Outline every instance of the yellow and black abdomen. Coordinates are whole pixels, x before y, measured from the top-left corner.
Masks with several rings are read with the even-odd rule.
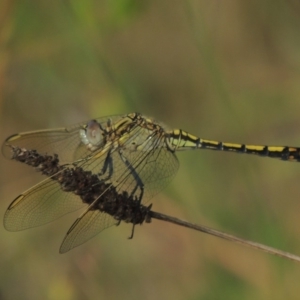
[[[252,145],[234,143],[230,143],[210,140],[199,138],[184,131],[179,129],[177,129],[170,132],[166,133],[166,142],[167,146],[170,151],[178,151],[194,149],[206,149],[224,151],[240,153],[253,154],[267,157],[276,158],[288,161],[300,161],[300,147],[278,146]]]

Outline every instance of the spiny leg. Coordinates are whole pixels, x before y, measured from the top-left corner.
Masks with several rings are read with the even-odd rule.
[[[111,155],[111,148],[107,153],[102,169],[98,175],[101,176],[103,176],[107,171],[108,169],[108,173],[107,177],[103,178],[100,179],[104,180],[108,180],[112,177],[113,173],[113,161]]]
[[[139,175],[136,171],[135,169],[125,156],[123,154],[120,150],[118,152],[122,160],[130,172],[127,176],[132,175],[136,183],[136,184],[132,191],[131,192],[130,196],[134,196],[134,195],[139,187],[141,191],[141,193],[139,197],[139,202],[141,202],[144,191],[144,185],[142,180]]]
[[[130,197],[133,197],[135,194],[138,188],[140,188],[140,194],[138,198],[138,209],[140,205],[144,194],[144,185],[141,178],[132,165],[122,153],[123,152],[119,151],[119,154],[122,160],[126,166],[130,171],[130,173],[133,177],[136,183],[136,184],[132,191],[131,192]],[[129,239],[132,239],[134,235],[135,224],[133,221],[132,231],[130,237],[129,235]]]

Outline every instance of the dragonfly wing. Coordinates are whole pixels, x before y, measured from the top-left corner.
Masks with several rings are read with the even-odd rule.
[[[2,147],[2,152],[6,158],[11,158],[11,149],[9,145],[17,146],[17,147],[35,150],[41,154],[50,154],[59,153],[59,157],[62,162],[66,163],[72,161],[74,152],[77,148],[80,142],[78,128],[71,131],[65,128],[60,128],[62,129],[44,130],[37,131],[31,132],[26,132],[18,134],[12,135],[11,137],[7,138]]]
[[[144,200],[147,200],[151,198],[165,187],[173,178],[178,170],[179,164],[178,160],[174,153],[169,151],[165,148],[158,148],[152,150],[147,153],[144,153],[145,157],[140,163],[137,163],[138,159],[136,157],[138,153],[131,153],[130,159],[132,160],[138,174],[144,184],[147,188],[145,193]]]
[[[76,220],[70,228],[65,237],[61,245],[60,249],[60,253],[64,253],[86,242],[93,237],[99,233],[103,230],[109,227],[118,223],[118,221],[111,216],[105,213],[98,210],[94,210],[88,209],[81,217]]]
[[[70,163],[74,161],[74,158],[84,158],[92,152],[85,147],[82,147],[82,144],[80,134],[80,130],[86,126],[88,122],[83,122],[63,128],[50,129],[33,131],[32,131],[15,134],[6,139],[2,146],[2,152],[5,157],[9,159],[11,158],[11,149],[8,145],[18,146],[17,147],[35,150],[41,154],[58,154],[61,163]],[[124,117],[120,115],[118,116],[104,117],[96,119],[101,127],[106,127],[109,120],[116,122]]]
[[[140,145],[137,150],[130,148],[130,140],[127,141],[122,149],[122,153],[115,152],[112,154],[113,164],[113,184],[118,186],[117,190],[121,192],[126,191],[130,192],[135,189],[138,180],[145,188],[143,198],[143,202],[147,201],[166,186],[172,179],[178,170],[179,164],[178,160],[175,154],[166,148],[164,142],[164,138],[156,136],[149,138],[149,133],[147,136],[144,132],[144,139],[139,138]],[[126,160],[130,168],[125,166],[124,160]],[[139,132],[136,133],[141,135],[141,130],[139,127]]]
[[[72,193],[67,193],[63,192],[59,183],[49,178],[48,178],[29,189],[20,195],[11,203],[6,212],[4,218],[4,225],[7,230],[12,231],[18,231],[42,225],[51,222],[68,213],[82,208],[84,204],[78,196]]]

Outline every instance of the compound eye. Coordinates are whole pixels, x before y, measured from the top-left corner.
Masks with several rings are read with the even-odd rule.
[[[87,125],[86,130],[86,137],[90,144],[91,144],[95,146],[100,144],[102,140],[102,131],[99,123],[95,120],[91,120]]]

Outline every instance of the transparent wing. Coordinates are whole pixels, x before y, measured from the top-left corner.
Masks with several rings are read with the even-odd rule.
[[[144,188],[143,202],[148,200],[165,187],[172,179],[178,170],[179,164],[178,160],[174,153],[170,151],[166,148],[164,138],[156,135],[152,136],[148,131],[138,126],[128,134],[123,136],[124,144],[110,153],[110,162],[112,173],[108,180],[117,188],[119,192],[127,191],[130,195],[137,185],[137,181],[141,182]],[[77,165],[96,174],[102,169],[107,152],[103,156],[98,154],[104,150],[100,149],[99,151],[95,151],[90,158]],[[108,175],[103,173],[101,179],[105,179]],[[125,160],[130,166],[126,165]],[[140,147],[136,148],[137,144]]]
[[[151,197],[168,183],[178,168],[178,161],[175,155],[162,146],[163,140],[159,139],[149,139],[139,151],[131,151],[128,147],[128,142],[123,146],[123,154],[130,163],[136,173],[146,187],[146,195],[143,200]],[[60,249],[60,253],[64,253],[84,243],[99,233],[106,228],[110,227],[118,222],[111,216],[98,210],[93,210],[91,205],[85,213],[72,225],[64,239]],[[136,188],[137,180],[132,171],[124,163],[119,153],[116,150],[111,156],[113,167],[113,174],[111,180],[119,192],[125,191],[130,192]],[[98,161],[91,159],[83,163],[85,169],[87,168],[92,171],[99,168]]]
[[[137,151],[132,151],[129,146],[130,144],[129,138],[124,144],[121,155],[117,150],[111,154],[111,161],[113,173],[110,179],[117,188],[118,192],[126,191],[130,194],[131,191],[135,190],[137,183],[136,174],[145,186],[145,194],[142,200],[148,199],[151,197],[168,183],[176,172],[178,168],[178,161],[175,155],[164,147],[162,139],[156,137],[143,141],[143,146]],[[60,253],[64,253],[84,243],[99,233],[106,228],[110,227],[118,222],[111,216],[98,210],[94,210],[91,205],[83,215],[83,216],[76,220],[69,230],[60,248]],[[98,160],[91,159],[82,163],[84,164],[81,166],[92,171],[100,169]],[[131,169],[128,168],[121,157],[123,155],[133,168]]]
[[[87,156],[91,153],[85,146],[82,146],[80,138],[79,130],[89,122],[83,122],[78,124],[63,128],[44,130],[32,131],[15,134],[6,139],[2,146],[2,152],[5,157],[9,159],[11,158],[11,148],[6,146],[9,145],[17,146],[21,148],[32,149],[37,151],[41,154],[58,154],[61,163],[70,163],[74,161],[74,159],[83,158]],[[104,117],[96,119],[99,124],[104,127],[109,120],[116,122],[125,116],[120,115],[118,116]]]
[[[120,185],[119,191],[123,191],[127,189],[132,190],[136,185],[137,175],[145,187],[145,198],[150,198],[165,186],[176,172],[178,168],[178,162],[176,156],[165,148],[164,139],[159,136],[153,135],[152,131],[137,125],[132,128],[130,132],[125,132],[121,138],[123,142],[111,152],[110,156],[112,173],[109,178],[113,184]],[[84,160],[80,165],[84,170],[91,171],[96,174],[101,173],[104,161],[107,156],[107,151],[103,151],[102,148],[93,152],[89,150],[81,143],[79,131],[87,122],[64,128],[57,129],[28,132],[13,135],[5,141],[2,148],[5,156],[11,158],[11,148],[6,145],[11,145],[29,149],[33,149],[42,154],[58,154],[60,164],[66,163],[70,163],[78,159]],[[99,124],[105,128],[109,119],[112,124],[118,123],[124,116],[120,115],[118,116],[105,117],[96,119]],[[130,169],[124,164],[124,159],[129,163],[132,168]],[[107,178],[107,174],[104,174],[102,178]]]
[[[6,143],[30,149],[34,149],[42,153],[58,153],[60,161],[71,161],[75,157],[83,159],[76,166],[98,175],[99,179],[109,182],[120,192],[126,191],[130,195],[143,196],[142,201],[149,199],[169,182],[178,169],[178,161],[175,155],[166,147],[163,134],[159,134],[148,128],[137,125],[132,127],[129,131],[124,131],[118,141],[118,145],[110,148],[105,145],[92,153],[80,144],[79,130],[84,124],[80,124],[65,129],[61,129],[31,132],[15,135],[7,139]],[[57,218],[84,205],[78,196],[62,191],[59,183],[51,179],[46,180],[30,189],[15,199],[6,212],[4,223],[7,230],[19,230],[44,224]],[[68,232],[61,247],[61,254],[83,243],[103,230],[117,222],[111,215],[92,209],[92,204],[87,211],[73,225]],[[108,118],[96,119],[104,128]],[[122,116],[111,117],[112,123],[117,122]]]
[[[160,147],[144,153],[143,154],[136,152],[124,153],[133,166],[136,172],[145,186],[145,191],[143,199],[143,202],[147,201],[164,188],[172,179],[178,170],[179,164],[177,157],[171,152],[164,148]],[[131,189],[135,184],[135,180],[132,176],[128,176],[121,185],[123,190]]]
[[[179,165],[177,158],[170,152],[163,148],[159,148],[146,153],[134,152],[129,153],[127,152],[123,153],[124,157],[129,161],[133,168],[134,172],[127,169],[122,172],[121,176],[114,178],[115,180],[113,184],[117,185],[118,192],[126,191],[130,194],[137,186],[137,175],[139,180],[144,188],[144,192],[142,202],[144,203],[150,199],[167,185],[171,181],[177,170]],[[114,156],[114,160],[116,160],[116,156]],[[120,160],[119,156],[117,160]]]
[[[48,178],[29,189],[17,197],[9,206],[4,216],[4,227],[10,231],[17,231],[46,224],[68,213],[82,208],[84,204],[79,197],[72,193],[63,192],[59,183],[49,178]]]
[[[164,135],[154,134],[143,128],[137,128],[135,136],[137,137],[136,143],[139,144],[138,151],[131,151],[126,145],[123,154],[133,167],[133,168],[147,188],[149,192],[149,197],[151,197],[167,185],[167,183],[171,180],[178,170],[179,164],[178,160],[175,154],[166,147]]]
[[[93,237],[99,233],[103,230],[109,227],[118,223],[118,221],[111,216],[98,210],[87,210],[81,217],[76,220],[70,228],[65,237],[61,245],[60,249],[60,253],[64,253],[86,242]]]
[[[48,154],[59,153],[59,157],[61,162],[67,163],[72,162],[74,153],[78,147],[80,143],[79,132],[80,127],[70,130],[65,128],[50,130],[45,130],[30,132],[26,132],[13,135],[8,138],[4,143],[2,147],[2,151],[5,157],[11,159],[11,148],[6,146],[9,145],[17,146],[21,148],[32,149],[37,150],[41,154]]]
[[[64,192],[57,181],[48,178],[29,189],[20,195],[11,203],[6,212],[4,218],[4,225],[7,230],[16,231],[38,226],[48,223],[70,212],[77,210],[85,205],[78,196],[70,192]],[[59,157],[60,161],[71,161],[73,156],[81,158],[92,154],[85,146],[80,145],[79,129],[86,123],[82,123],[66,128],[46,130],[16,134],[8,138],[3,145],[4,153],[6,157],[11,157],[11,148],[6,146],[7,144],[24,148],[32,149],[36,150],[40,153],[49,153],[47,154],[59,153]],[[104,159],[97,153],[96,165],[101,169],[101,165]],[[106,117],[97,119],[104,125],[110,117]],[[121,116],[114,116],[115,120],[122,118]]]

